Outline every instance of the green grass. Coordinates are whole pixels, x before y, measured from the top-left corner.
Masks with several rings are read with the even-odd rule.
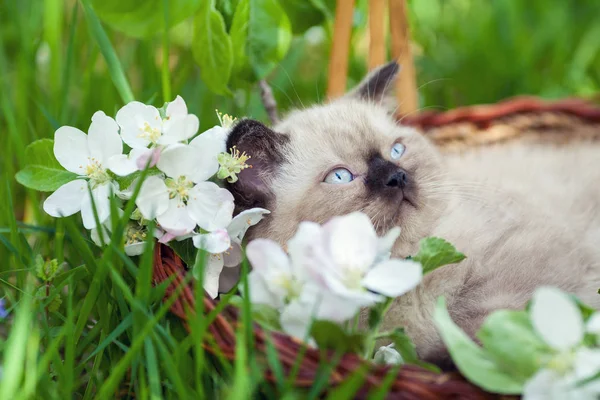
[[[87,1],[35,0],[0,0],[0,198],[0,298],[5,298],[11,315],[0,323],[0,399],[73,399],[114,398],[116,393],[135,393],[141,399],[176,398],[247,398],[257,395],[280,398],[315,397],[323,385],[299,394],[291,389],[271,349],[266,356],[280,381],[272,388],[264,383],[248,330],[240,329],[236,363],[230,364],[205,352],[201,344],[206,335],[208,319],[200,312],[190,320],[191,335],[168,311],[169,300],[163,303],[165,285],[151,286],[151,253],[131,261],[117,246],[110,246],[103,252],[93,245],[77,217],[54,221],[41,211],[43,196],[17,184],[13,175],[26,164],[25,147],[33,140],[52,137],[57,126],[70,125],[86,131],[93,113],[100,109],[112,116],[125,101],[135,99],[159,106],[179,93],[187,101],[189,109],[200,117],[202,130],[217,124],[214,108],[236,115],[266,119],[256,88],[234,88],[234,98],[213,95],[200,79],[190,51],[190,25],[187,21],[166,32],[144,40],[129,38],[99,21]],[[595,0],[572,2],[535,0],[523,1],[415,0],[409,3],[422,107],[450,108],[465,104],[493,102],[515,95],[532,94],[552,98],[574,95],[596,97],[600,86],[599,2]],[[294,39],[290,52],[269,79],[282,110],[312,103],[324,98],[331,26],[329,22]],[[366,0],[358,1],[350,67],[350,84],[364,75],[366,55],[365,18]],[[36,255],[67,264],[48,286],[37,277],[34,268]],[[364,377],[359,370],[336,394],[349,399]],[[164,25],[168,24],[168,0],[159,2],[164,12]],[[245,328],[249,328],[250,313],[245,306],[242,313]],[[48,309],[58,296],[62,302],[55,312]]]

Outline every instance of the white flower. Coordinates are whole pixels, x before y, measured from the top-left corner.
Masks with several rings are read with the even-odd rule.
[[[230,290],[235,284],[235,282],[226,282],[228,287],[223,287],[223,281],[219,285],[219,280],[223,267],[237,267],[241,262],[243,257],[241,245],[244,236],[248,228],[258,223],[270,211],[260,208],[253,208],[240,213],[232,219],[226,229],[218,229],[212,232],[192,236],[193,238],[194,246],[205,250],[210,254],[204,267],[204,289],[215,299],[219,290],[224,291]]]
[[[397,365],[405,363],[403,359],[399,352],[394,348],[394,343],[387,346],[381,346],[376,352],[374,356],[374,362],[380,364]]]
[[[206,182],[216,171],[218,167],[214,150],[203,146],[202,150],[193,145],[175,144],[164,150],[157,166],[168,177],[150,176],[144,181],[139,194],[135,202],[145,219],[156,219],[163,229],[177,236],[192,232],[196,225],[207,231],[213,231],[227,226],[231,220],[234,206],[233,197],[230,192],[218,186],[212,182]],[[196,139],[201,139],[203,134]]]
[[[360,310],[359,306],[327,291],[324,291],[313,282],[303,264],[293,262],[278,244],[268,239],[256,239],[249,243],[246,249],[246,254],[253,268],[247,277],[250,291],[249,296],[251,303],[270,306],[280,311],[280,322],[284,331],[300,339],[305,339],[313,319],[341,322],[346,321],[356,314]]]
[[[585,331],[583,318],[577,304],[566,294],[555,288],[543,287],[536,290],[533,297],[530,312],[531,321],[536,331],[549,347],[553,349],[553,355],[546,360],[543,367],[525,384],[523,398],[527,400],[538,399],[597,399],[600,394],[600,385],[597,381],[580,386],[580,382],[600,372],[600,349],[593,349],[585,347],[582,343]]]
[[[121,129],[121,136],[124,142],[132,148],[130,155],[118,157],[111,161],[110,169],[118,175],[127,175],[144,168],[149,159],[152,158],[151,166],[155,165],[160,155],[161,147],[185,141],[194,136],[198,132],[199,120],[195,115],[189,114],[185,101],[178,95],[175,100],[167,104],[165,118],[162,118],[158,109],[152,106],[135,101],[128,103],[117,112],[116,120]]]
[[[124,232],[125,236],[124,251],[129,256],[136,256],[143,253],[148,236],[148,228],[140,221],[132,221],[134,220],[128,222]],[[109,244],[112,230],[112,221],[110,217],[101,225],[102,233],[102,238],[100,237],[100,233],[98,227],[91,229],[90,234],[90,238],[97,246],[102,247],[104,240],[104,245]],[[159,227],[154,229],[153,237],[159,239],[165,234]],[[121,218],[123,214],[122,210],[118,209],[119,218]]]
[[[362,213],[355,212],[344,216],[336,217],[321,227],[315,224],[303,223],[306,227],[303,233],[301,229],[290,243],[290,253],[295,261],[303,264],[324,287],[337,295],[364,306],[368,306],[383,300],[382,296],[397,297],[416,287],[421,280],[422,270],[420,264],[412,261],[395,259],[389,260],[389,250],[400,233],[398,229],[394,229],[383,238],[379,239],[368,216]]]
[[[54,153],[57,160],[66,170],[78,174],[80,178],[65,184],[56,190],[44,203],[43,208],[50,215],[56,217],[69,216],[81,211],[84,226],[88,229],[94,228],[96,224],[92,203],[92,196],[100,223],[104,222],[108,218],[110,211],[110,197],[118,188],[111,178],[106,169],[107,164],[112,157],[120,156],[122,152],[122,143],[118,133],[118,127],[113,119],[105,115],[101,110],[93,115],[88,135],[76,128],[65,126],[58,129],[55,134]],[[88,190],[88,182],[91,188],[91,197]]]

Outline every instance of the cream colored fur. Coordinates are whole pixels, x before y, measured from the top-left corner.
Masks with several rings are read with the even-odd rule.
[[[554,285],[575,294],[593,307],[600,308],[600,206],[600,146],[596,144],[576,144],[558,147],[517,143],[474,149],[462,154],[441,154],[421,135],[410,128],[398,126],[385,109],[375,104],[344,97],[332,103],[294,112],[272,129],[291,138],[283,156],[285,161],[269,184],[276,198],[271,205],[272,215],[251,233],[252,237],[269,237],[283,244],[293,235],[300,221],[309,220],[323,223],[333,216],[360,210],[368,214],[381,234],[399,224],[403,231],[394,248],[393,257],[403,257],[416,253],[419,239],[432,235],[448,240],[469,257],[462,262],[439,269],[428,275],[417,289],[401,298],[392,308],[383,329],[404,326],[416,345],[420,356],[435,361],[442,358],[443,347],[431,318],[436,299],[442,295],[446,297],[451,316],[470,336],[474,334],[487,314],[499,308],[519,309],[525,305],[535,288],[541,285]],[[391,161],[388,152],[397,138],[405,144],[407,150],[397,164],[411,173],[418,188],[416,207],[406,203],[391,205],[369,195],[362,179],[367,169],[367,157],[375,150]],[[326,173],[338,165],[348,168],[358,177],[351,184],[337,185],[322,183]]]

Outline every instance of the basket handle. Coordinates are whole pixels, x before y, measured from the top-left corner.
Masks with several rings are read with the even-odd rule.
[[[410,36],[406,0],[389,0],[389,22],[391,34],[391,47],[392,57],[400,63],[402,70],[397,81],[396,91],[400,114],[404,115],[415,112],[418,108],[418,98],[417,93],[415,71],[410,44]],[[349,50],[351,38],[354,6],[354,0],[337,0],[334,24],[333,40],[329,66],[327,97],[330,99],[338,97],[344,94],[346,90],[348,67]],[[385,0],[369,0],[369,33],[370,37],[368,67],[372,69],[384,63],[386,58],[385,21]]]

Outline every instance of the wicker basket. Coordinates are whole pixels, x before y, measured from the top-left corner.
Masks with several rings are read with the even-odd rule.
[[[401,118],[402,123],[414,126],[420,129],[445,151],[454,151],[509,140],[538,140],[564,142],[573,138],[600,139],[600,108],[582,100],[572,99],[548,103],[532,97],[513,99],[493,105],[467,107],[440,113],[425,113]],[[388,395],[389,399],[499,399],[508,397],[485,393],[456,373],[434,373],[415,366],[404,366],[397,372]],[[186,309],[194,310],[193,286],[185,284],[186,267],[180,258],[167,246],[157,245],[154,259],[154,279],[155,285],[168,279],[174,279],[164,296],[170,297],[180,285],[185,285],[171,308],[172,312],[183,320],[187,319]],[[340,384],[362,365],[368,371],[358,398],[367,398],[369,391],[381,385],[391,367],[373,365],[353,354],[346,354],[330,375],[328,389]],[[230,309],[224,309],[208,327],[213,341],[204,343],[206,350],[214,354],[219,354],[232,361],[235,357],[237,313]],[[303,347],[301,343],[283,333],[270,333],[285,373],[289,373],[296,360],[297,353]],[[317,378],[320,351],[308,348],[305,353],[295,383],[297,387],[310,387]],[[253,329],[257,354],[265,354],[266,349],[265,332],[256,324]],[[215,308],[216,302],[205,294],[204,301],[204,311],[209,312]],[[266,380],[273,382],[275,378],[264,358]]]

